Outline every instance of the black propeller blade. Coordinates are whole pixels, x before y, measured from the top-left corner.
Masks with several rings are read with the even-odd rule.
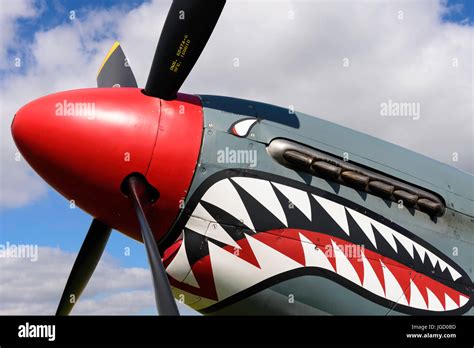
[[[129,198],[134,206],[140,226],[142,236],[147,252],[150,266],[152,273],[155,295],[159,315],[180,315],[175,301],[172,292],[160,254],[154,237],[144,212],[143,207],[151,202],[147,183],[140,177],[136,176],[132,176],[127,179],[126,184]]]
[[[149,186],[144,178],[137,176],[130,176],[125,183],[125,189],[137,215],[144,243],[146,248],[152,274],[156,300],[158,311],[160,315],[179,315],[179,311],[175,302],[158,247],[144,212],[144,208],[148,204],[152,203],[152,197]],[[57,310],[56,315],[68,315],[79,298],[91,277],[103,253],[111,232],[111,228],[97,219],[94,219],[78,254],[68,279]]]
[[[97,84],[99,88],[116,87],[137,87],[137,83],[133,73],[128,63],[128,61],[121,47],[119,42],[115,42],[105,58],[99,71],[97,77]]]
[[[225,0],[174,0],[171,6],[162,31],[155,54],[144,92],[148,95],[167,100],[176,99],[177,92],[196,62],[210,37],[225,4]]]
[[[100,259],[109,238],[112,229],[97,219],[93,219],[91,225],[71,271],[57,309],[56,315],[68,315],[71,311],[91,277]]]

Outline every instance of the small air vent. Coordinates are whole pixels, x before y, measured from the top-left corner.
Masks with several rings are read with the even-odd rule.
[[[268,153],[277,161],[281,164],[289,168],[309,173],[313,175],[337,182],[374,195],[396,202],[403,201],[405,206],[423,211],[431,216],[439,216],[443,215],[446,209],[442,199],[435,194],[410,184],[393,178],[382,173],[370,170],[356,164],[347,162],[343,160],[303,145],[284,139],[275,139],[267,147]]]

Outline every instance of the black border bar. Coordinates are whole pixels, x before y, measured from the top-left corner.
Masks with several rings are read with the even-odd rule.
[[[472,316],[457,317],[373,317],[369,316],[359,317],[329,317],[301,316],[289,317],[235,316],[213,317],[187,316],[175,317],[133,316],[80,316],[60,317],[38,316],[1,316],[0,321],[0,347],[18,346],[72,344],[85,345],[98,344],[102,345],[113,344],[123,344],[135,346],[154,344],[162,345],[191,344],[225,344],[238,345],[251,343],[260,345],[271,344],[280,344],[291,347],[295,345],[308,344],[316,347],[321,344],[384,344],[425,345],[468,345],[472,348],[474,341],[474,321]],[[46,338],[18,338],[19,326],[28,322],[30,325],[55,325],[55,341],[50,341]],[[456,337],[435,338],[432,334],[455,334]],[[419,338],[408,338],[408,334],[421,334],[426,336]]]

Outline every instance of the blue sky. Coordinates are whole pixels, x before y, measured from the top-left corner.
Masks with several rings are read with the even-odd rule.
[[[444,17],[444,20],[454,22],[461,23],[465,23],[466,19],[468,24],[473,25],[474,23],[474,1],[470,0],[449,0],[448,3],[449,6],[458,6],[460,10],[451,12],[450,14]]]
[[[48,189],[47,196],[41,200],[22,208],[6,210],[2,212],[1,224],[2,228],[1,243],[8,242],[18,244],[33,244],[57,247],[69,252],[77,252],[82,244],[91,221],[91,216],[78,208],[70,209],[69,202],[52,189]],[[108,253],[120,260],[124,266],[135,267],[148,267],[146,256],[142,244],[131,239],[115,231],[111,236],[106,249]],[[130,248],[130,256],[125,256],[125,248]]]
[[[36,2],[36,8],[42,13],[39,17],[32,19],[19,19],[19,29],[22,39],[28,40],[32,40],[35,32],[39,30],[47,30],[52,28],[61,24],[67,23],[69,20],[70,11],[75,11],[75,15],[78,20],[84,19],[85,14],[96,9],[108,9],[113,7],[117,7],[125,10],[129,10],[134,8],[147,1],[144,0],[99,0],[95,1],[91,0],[45,0]]]
[[[47,188],[47,193],[36,199],[32,199],[28,204],[23,204],[15,208],[0,208],[0,243],[35,244],[42,246],[58,247],[63,251],[74,253],[78,251],[82,243],[91,221],[91,217],[78,208],[70,209],[68,202],[52,189]],[[38,0],[35,5],[38,16],[16,20],[16,31],[19,45],[7,48],[7,56],[9,60],[17,56],[23,57],[28,62],[30,50],[26,49],[34,40],[37,33],[46,31],[61,25],[67,24],[69,11],[74,10],[77,20],[83,20],[85,15],[93,9],[104,9],[119,8],[125,13],[129,10],[141,5],[145,1],[139,0],[63,0]],[[113,232],[105,251],[114,257],[124,267],[141,267],[148,268],[146,254],[143,245],[124,236],[120,233]],[[448,0],[447,5],[453,9],[441,19],[446,22],[473,25],[474,11],[474,0]],[[248,91],[247,84],[240,87],[235,83],[234,90],[228,90],[228,94],[237,94],[238,96],[269,101],[273,101],[264,93],[260,96],[252,95],[255,89]],[[28,69],[20,71],[7,67],[0,70],[0,77],[5,81],[14,73],[27,74]],[[284,94],[277,90],[273,93],[268,92],[283,102],[274,101],[277,104],[285,104],[286,89]],[[218,90],[226,91],[222,83],[216,85]],[[125,248],[130,248],[130,256],[124,255]],[[205,86],[203,92],[208,92],[213,86]],[[150,48],[154,49],[156,42],[149,42]],[[109,47],[101,47],[105,56]],[[198,67],[193,76],[201,76]],[[157,40],[160,33],[154,34]],[[338,105],[344,104],[337,102],[331,104]],[[257,77],[255,80],[264,80]],[[246,96],[246,92],[252,94]],[[208,59],[204,56],[202,60]],[[0,87],[4,87],[0,82]]]

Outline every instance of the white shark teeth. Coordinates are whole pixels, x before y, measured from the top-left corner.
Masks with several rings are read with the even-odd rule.
[[[453,310],[458,308],[458,306],[448,294],[445,294],[445,309],[448,310]]]
[[[191,215],[193,217],[208,221],[209,222],[216,222],[216,221],[200,203],[198,203],[195,208]],[[187,226],[187,225],[185,226],[189,228],[191,228]]]
[[[208,228],[210,221],[214,220],[206,210],[199,204],[198,204],[186,224],[185,227],[197,233],[204,235]]]
[[[261,277],[255,267],[244,260],[212,243],[213,242],[208,242],[209,252],[212,271],[218,299],[221,300],[226,298],[261,281]],[[234,277],[230,277],[231,274],[239,275],[239,282],[235,281]]]
[[[460,278],[462,275],[453,268],[452,267],[448,265],[449,266],[447,266],[450,273],[454,281]]]
[[[303,248],[305,259],[305,266],[312,266],[321,268],[329,270],[335,272],[334,268],[330,262],[327,257],[321,249],[315,245],[300,232],[299,235]]]
[[[451,266],[434,254],[422,246],[415,242],[412,242],[415,249],[420,256],[421,260],[425,263],[425,255],[427,255],[427,257],[430,261],[430,262],[433,267],[433,269],[436,265],[438,262],[442,271],[447,268],[453,280],[454,281],[455,281],[461,277],[462,275],[456,270]]]
[[[418,244],[419,243],[413,242],[414,247],[420,257],[421,260],[424,264],[425,260],[426,249]]]
[[[417,252],[422,262],[426,262],[426,259],[429,259],[431,265],[434,269],[438,263],[442,272],[447,268],[454,282],[462,276],[459,272],[449,265],[443,260],[427,249],[411,239],[387,226],[384,225],[354,210],[347,208],[347,210],[373,245],[377,248],[376,242],[372,226],[376,228],[377,230],[384,238],[394,250],[398,253],[396,240],[400,243],[412,258],[416,257],[413,253]]]
[[[199,288],[199,285],[196,279],[192,270],[190,270],[190,271],[183,281],[183,283],[190,285],[194,287]]]
[[[208,229],[205,236],[221,242],[228,245],[232,246],[236,249],[241,249],[241,248],[237,242],[224,230],[220,224],[216,223],[210,223]]]
[[[269,181],[251,178],[243,177],[235,177],[231,179],[235,182],[252,196],[276,217],[284,226],[288,227],[286,216],[274,191]]]
[[[436,295],[428,288],[426,288],[426,289],[428,296],[428,309],[432,311],[443,311],[445,310],[443,306]]]
[[[398,253],[397,246],[393,234],[394,236],[394,231],[390,228],[374,220],[373,219],[372,224],[393,249]]]
[[[218,298],[221,300],[234,294],[242,290],[250,287],[264,280],[283,272],[302,267],[299,263],[267,245],[248,235],[246,235],[247,240],[260,266],[259,268],[249,263],[230,252],[223,249],[211,242],[208,242],[211,265],[213,272]],[[239,282],[236,285],[234,277],[229,277],[229,273],[238,275]]]
[[[441,271],[444,271],[447,267],[448,266],[446,262],[441,259],[438,259],[438,262],[440,266]]]
[[[336,269],[338,274],[358,285],[361,286],[361,283],[358,275],[356,271],[344,253],[331,238],[332,247],[333,247],[334,256],[336,260]]]
[[[281,273],[281,270],[285,271],[301,267],[301,264],[292,259],[280,252],[253,237],[246,235],[247,240],[259,264],[261,269],[272,274],[276,274]]]
[[[289,201],[297,207],[308,219],[308,220],[312,221],[311,205],[308,194],[307,192],[302,190],[296,189],[292,187],[276,183],[272,183],[281,193],[287,197]]]
[[[371,223],[372,219],[368,218],[367,216],[360,213],[351,209],[347,208],[348,211],[352,217],[356,222],[359,226],[360,228],[367,237],[376,248],[377,248],[376,240],[375,237],[372,227]]]
[[[224,229],[219,223],[215,222],[215,220],[207,211],[202,205],[198,203],[192,214],[185,227],[197,233],[221,242],[225,244],[230,245],[236,248],[240,249],[240,247],[235,241]]]
[[[427,305],[420,291],[414,282],[410,278],[410,306],[414,308],[426,310],[428,309]]]
[[[199,287],[198,283],[193,273],[187,257],[184,238],[183,241],[177,253],[170,263],[166,268],[166,271],[168,275],[180,282],[183,282],[195,287]]]
[[[414,258],[414,250],[413,243],[410,239],[403,235],[398,232],[392,230],[393,234],[395,237],[399,242],[406,250],[410,255],[412,257],[410,258]]]
[[[255,232],[255,229],[244,204],[240,196],[232,184],[228,179],[223,179],[212,185],[206,192],[201,199],[222,209],[244,223],[248,227]]]
[[[446,293],[444,295],[444,307],[439,298],[438,298],[432,290],[427,287],[426,289],[427,299],[427,304],[420,291],[413,281],[410,278],[410,306],[414,308],[433,311],[437,312],[455,310],[463,306],[468,302],[468,298],[462,295],[459,295],[460,299],[460,306]]]
[[[426,252],[428,256],[429,260],[430,260],[433,267],[434,269],[438,261],[438,259],[434,254],[427,250]]]
[[[451,266],[446,263],[446,262],[424,247],[422,246],[396,231],[392,230],[393,235],[400,243],[405,248],[412,258],[414,258],[415,249],[420,257],[423,263],[427,262],[425,258],[428,258],[433,268],[435,268],[437,263],[439,264],[441,271],[443,271],[447,268],[453,280],[455,281],[461,277],[462,275]]]
[[[362,252],[361,256],[364,268],[364,273],[363,288],[381,297],[385,297],[385,292],[378,278],[369,261]]]
[[[314,199],[322,206],[331,217],[343,230],[348,236],[350,235],[347,218],[344,206],[335,202],[318,196],[313,194]]]
[[[408,305],[405,295],[405,289],[402,289],[398,281],[386,265],[380,260],[382,267],[384,277],[385,289],[385,298],[396,303],[405,304],[403,305]]]
[[[358,285],[361,286],[361,282],[359,276],[351,263],[344,253],[335,242],[331,238],[332,248],[332,252],[336,262],[336,270],[332,265],[323,251],[302,234],[300,232],[299,235],[303,249],[305,258],[305,264],[307,267],[311,266],[326,269],[336,273]]]

